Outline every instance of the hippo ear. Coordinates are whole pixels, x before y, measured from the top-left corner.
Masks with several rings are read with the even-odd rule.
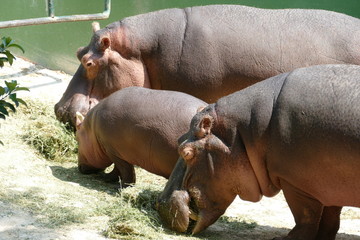
[[[101,51],[105,51],[106,49],[110,47],[111,42],[109,37],[103,37],[101,40],[100,47]]]
[[[211,133],[211,129],[213,125],[213,117],[210,116],[210,115],[206,115],[201,119],[198,130],[196,134],[197,137],[199,138],[203,138]]]
[[[85,118],[80,112],[76,112],[76,130],[79,130],[81,126],[81,125],[83,122]]]
[[[94,21],[92,24],[92,29],[94,33],[99,30],[100,30],[100,26],[99,22]]]

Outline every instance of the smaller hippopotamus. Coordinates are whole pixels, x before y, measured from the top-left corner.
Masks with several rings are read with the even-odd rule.
[[[114,93],[102,101],[88,113],[84,119],[79,114],[76,123],[77,128],[76,137],[79,143],[78,166],[81,173],[87,174],[102,171],[113,163],[115,164],[114,171],[110,174],[115,175],[118,180],[120,176],[122,186],[126,186],[135,182],[134,164],[152,173],[168,178],[172,171],[178,158],[178,140],[187,130],[191,120],[198,109],[207,106],[205,102],[187,94],[172,91],[154,90],[138,87],[129,87]]]
[[[176,222],[175,226],[185,231],[189,220],[185,217],[197,220],[191,233],[198,233],[216,221],[225,211],[237,195],[244,200],[256,202],[263,196],[272,197],[282,190],[294,217],[296,225],[287,236],[274,239],[299,240],[334,240],[340,224],[340,214],[342,206],[360,207],[360,66],[350,65],[319,65],[311,67],[298,69],[291,72],[279,75],[222,98],[195,115],[191,122],[187,138],[179,147],[180,159],[170,178],[171,183],[165,187],[165,199],[169,199],[167,216],[161,218],[173,221],[164,223],[169,226]],[[163,202],[159,201],[158,205],[164,214]]]

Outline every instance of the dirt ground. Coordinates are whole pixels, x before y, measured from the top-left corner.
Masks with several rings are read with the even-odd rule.
[[[101,235],[102,229],[106,228],[106,219],[95,219],[88,221],[84,224],[75,224],[57,229],[44,227],[38,220],[39,216],[35,216],[25,207],[20,207],[19,199],[10,197],[19,193],[34,192],[51,203],[51,199],[58,198],[68,199],[63,196],[67,188],[75,188],[80,192],[83,191],[96,191],[92,189],[88,189],[82,184],[58,178],[56,174],[56,166],[42,159],[28,146],[20,140],[7,141],[7,137],[20,131],[15,121],[1,121],[1,139],[6,147],[0,146],[0,240],[21,239],[59,239],[94,240],[107,239]],[[247,221],[256,223],[256,227],[249,229],[242,229],[241,235],[231,236],[238,239],[269,239],[281,235],[285,235],[293,227],[294,223],[292,216],[282,195],[281,194],[273,198],[265,198],[258,203],[249,203],[236,199],[226,212],[225,215],[234,217],[239,216]],[[7,80],[16,79],[24,86],[30,87],[32,97],[40,97],[54,103],[60,98],[72,76],[56,71],[51,71],[18,58],[13,66],[0,69],[0,80]],[[337,239],[342,240],[360,240],[360,210],[355,208],[343,208],[341,226]],[[222,232],[223,228],[217,223],[206,230],[208,237],[213,232]],[[73,208],[87,208],[86,202],[79,204],[73,199],[69,199],[69,203],[74,201]],[[170,236],[163,239],[174,239]],[[225,239],[229,239],[228,234]]]

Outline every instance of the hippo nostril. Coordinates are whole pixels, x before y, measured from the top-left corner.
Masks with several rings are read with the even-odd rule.
[[[89,101],[89,107],[88,111],[93,108],[93,107],[99,103],[99,101],[95,98],[90,98]]]

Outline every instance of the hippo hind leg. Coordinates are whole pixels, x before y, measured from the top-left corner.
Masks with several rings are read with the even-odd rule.
[[[319,225],[324,207],[319,201],[307,195],[300,190],[283,180],[281,180],[281,186],[286,200],[294,217],[296,225],[289,233],[286,237],[274,238],[274,240],[317,240],[317,236],[319,228]]]
[[[113,172],[118,174],[118,175],[120,178],[120,186],[121,188],[125,188],[132,185],[136,182],[136,178],[134,166],[131,164],[119,158],[117,158],[113,161],[115,165]],[[115,169],[116,167],[116,171]]]
[[[101,176],[103,177],[105,182],[110,183],[118,182],[119,181],[120,173],[116,166],[114,164],[114,167],[112,171],[108,173],[105,173]]]
[[[319,240],[335,240],[337,232],[340,226],[340,216],[342,208],[343,207],[330,206],[332,207],[324,207],[319,227],[318,233],[316,239]]]

